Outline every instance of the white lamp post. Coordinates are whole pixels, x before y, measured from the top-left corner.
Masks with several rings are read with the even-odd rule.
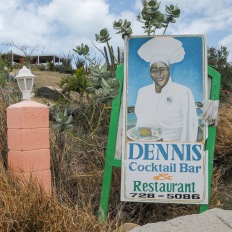
[[[33,87],[35,75],[33,75],[29,69],[24,66],[23,67],[23,68],[19,70],[19,72],[17,76],[14,77],[16,78],[20,89],[23,95],[23,100],[29,100],[31,97],[32,87]]]

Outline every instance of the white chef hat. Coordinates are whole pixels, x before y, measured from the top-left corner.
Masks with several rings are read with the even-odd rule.
[[[151,39],[145,43],[140,47],[138,51],[138,55],[147,62],[150,62],[150,67],[153,63],[158,62],[163,62],[167,64],[168,65],[172,64],[177,63],[183,60],[185,53],[185,52],[180,41],[172,37],[153,37],[155,38]]]

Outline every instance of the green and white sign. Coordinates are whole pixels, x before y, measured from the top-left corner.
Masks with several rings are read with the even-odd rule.
[[[126,201],[204,204],[208,204],[208,157],[204,147],[207,136],[207,127],[202,125],[202,112],[203,100],[207,98],[207,73],[205,37],[197,35],[195,36],[166,36],[144,37],[130,37],[127,44],[126,63],[124,78],[123,113],[122,160],[121,200]]]
[[[168,143],[146,142],[128,142],[126,149],[126,156],[123,163],[124,174],[122,184],[122,200],[125,201],[162,202],[179,203],[188,203],[205,204],[208,202],[207,183],[207,173],[208,161],[207,153],[204,152],[203,144],[199,143]]]

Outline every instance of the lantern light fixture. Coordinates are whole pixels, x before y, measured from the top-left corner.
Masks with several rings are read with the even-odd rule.
[[[22,100],[30,100],[32,94],[32,88],[34,83],[34,79],[36,76],[32,74],[30,70],[25,66],[23,66],[23,68],[19,70],[19,72],[17,76],[14,77],[16,78],[19,86],[21,93],[22,91],[23,96]]]

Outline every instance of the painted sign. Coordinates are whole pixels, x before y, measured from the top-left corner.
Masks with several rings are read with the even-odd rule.
[[[207,73],[205,37],[193,34],[193,36],[166,36],[144,37],[133,37],[129,38],[127,45],[124,85],[123,109],[122,170],[121,201],[156,202],[196,204],[208,204],[207,179],[208,156],[205,147],[205,141],[207,137],[207,130],[202,124],[202,101],[206,99],[207,87]]]

